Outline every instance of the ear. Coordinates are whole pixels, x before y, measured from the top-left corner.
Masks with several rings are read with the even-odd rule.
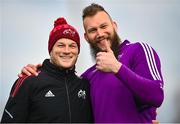
[[[118,28],[117,24],[114,20],[113,22],[113,26],[116,32],[117,32]]]
[[[50,53],[49,52],[50,62],[52,59],[52,49]]]
[[[84,34],[84,36],[85,40],[89,43],[86,31]]]

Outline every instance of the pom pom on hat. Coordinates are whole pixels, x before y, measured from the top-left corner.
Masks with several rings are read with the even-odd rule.
[[[59,26],[57,25],[67,24],[66,20],[63,18],[59,18],[55,21],[54,22],[54,27]]]
[[[58,18],[58,19],[54,21],[54,27],[50,33],[48,44],[48,49],[49,53],[50,53],[54,45],[57,41],[58,40],[62,38],[65,38],[70,39],[76,42],[80,53],[80,38],[78,33],[75,28],[68,24],[66,20],[63,18],[62,17]]]

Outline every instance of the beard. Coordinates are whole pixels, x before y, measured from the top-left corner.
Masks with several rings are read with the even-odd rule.
[[[117,33],[115,32],[117,31],[114,31],[114,35],[112,37],[108,36],[107,39],[107,40],[111,42],[111,48],[116,58],[117,60],[118,58],[119,50],[119,46],[121,42],[121,40]],[[97,46],[97,42],[95,41],[96,42],[92,41],[89,41],[90,45],[91,55],[94,61],[96,60],[96,54],[99,52],[106,52],[102,50],[100,50],[102,49]]]

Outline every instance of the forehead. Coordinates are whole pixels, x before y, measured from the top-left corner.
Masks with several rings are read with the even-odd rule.
[[[111,20],[108,14],[103,11],[99,11],[101,12],[97,12],[94,16],[89,16],[84,19],[83,24],[84,22],[84,27],[87,28],[99,26],[99,25],[107,23],[111,23]]]
[[[56,44],[60,43],[67,44],[78,44],[76,42],[70,39],[66,38],[62,38],[58,40],[57,40]]]

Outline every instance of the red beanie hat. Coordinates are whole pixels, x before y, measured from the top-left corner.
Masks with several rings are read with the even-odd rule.
[[[54,22],[54,27],[50,33],[48,44],[48,49],[49,53],[50,53],[54,45],[57,41],[58,40],[62,38],[67,38],[72,40],[76,42],[80,53],[80,38],[78,33],[75,28],[68,24],[67,23],[65,19],[61,17],[59,18],[55,21]]]

